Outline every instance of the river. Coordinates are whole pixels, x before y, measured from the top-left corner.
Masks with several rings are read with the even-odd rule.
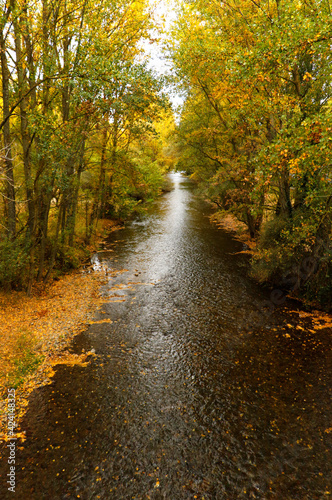
[[[179,500],[184,499],[219,500],[251,499],[308,500],[331,498],[331,397],[330,334],[325,330],[314,332],[307,327],[298,328],[299,316],[295,305],[285,304],[280,308],[270,307],[270,291],[264,290],[247,277],[248,257],[241,253],[244,245],[209,222],[210,208],[194,196],[191,182],[179,173],[170,174],[175,188],[152,205],[146,216],[131,222],[122,230],[111,234],[103,250],[93,257],[93,265],[119,271],[103,288],[104,304],[87,331],[75,339],[72,350],[77,353],[94,349],[96,353],[87,367],[58,365],[53,384],[35,391],[22,427],[27,430],[27,439],[17,450],[16,498],[20,500],[63,499],[125,499]],[[6,499],[14,496],[5,491],[2,480],[0,497]]]

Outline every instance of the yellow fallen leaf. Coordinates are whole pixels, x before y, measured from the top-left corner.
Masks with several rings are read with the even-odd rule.
[[[110,324],[114,322],[110,319],[103,319],[101,320],[93,321],[89,321],[89,324],[97,324],[110,323]]]

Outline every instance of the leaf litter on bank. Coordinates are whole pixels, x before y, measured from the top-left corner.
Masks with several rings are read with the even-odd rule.
[[[72,354],[65,350],[75,335],[83,331],[92,320],[93,312],[101,306],[100,287],[110,275],[117,276],[118,272],[102,270],[90,273],[76,272],[66,275],[59,280],[41,289],[35,289],[32,296],[28,297],[22,292],[0,292],[0,318],[2,334],[0,340],[0,439],[7,440],[7,389],[16,388],[16,394],[15,423],[19,423],[26,410],[28,403],[28,397],[35,388],[51,383],[51,378],[54,374],[53,367],[58,364],[78,364],[86,367],[88,357],[95,354],[90,351],[81,355]],[[20,433],[20,429],[16,428],[15,436],[24,440],[24,433]]]

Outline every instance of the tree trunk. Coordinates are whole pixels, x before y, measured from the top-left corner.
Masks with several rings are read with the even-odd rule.
[[[10,127],[10,120],[8,119],[3,126],[4,155],[5,175],[5,203],[7,231],[9,236],[14,239],[16,230],[16,209],[15,194],[14,173],[12,153],[12,141]],[[9,98],[9,73],[6,54],[6,47],[3,30],[2,28],[0,36],[1,65],[3,112],[3,119],[9,117],[10,111]]]
[[[39,259],[39,266],[37,279],[41,281],[44,270],[44,266],[45,260],[47,237],[48,229],[48,222],[51,200],[53,196],[49,194],[47,195],[41,195],[42,200],[41,203],[41,211],[39,215]]]
[[[91,231],[89,231],[89,235],[92,230],[94,222],[104,215],[105,207],[105,192],[106,170],[106,151],[108,139],[108,135],[106,125],[103,130],[102,137],[102,148],[100,162],[100,167],[98,184],[94,201],[91,213],[90,221],[90,225]]]
[[[71,247],[74,243],[74,238],[76,221],[76,217],[78,202],[79,190],[80,186],[81,174],[84,168],[84,161],[85,143],[85,139],[83,139],[81,144],[80,153],[79,163],[77,171],[77,176],[75,181],[74,192],[72,199],[71,210],[70,216],[68,217],[69,227],[69,233],[68,242]]]
[[[289,175],[288,170],[284,169],[279,180],[279,195],[276,210],[276,215],[284,216],[290,218],[292,217],[293,208],[291,203],[290,194]]]
[[[59,235],[61,224],[63,213],[63,204],[61,200],[58,216],[56,230],[55,237],[51,254],[50,262],[48,270],[44,278],[44,282],[47,282],[52,271],[55,263],[56,256],[58,245]]]
[[[13,20],[15,41],[17,75],[20,104],[20,122],[22,146],[22,154],[24,173],[28,212],[28,224],[30,235],[31,237],[34,224],[34,215],[33,184],[31,173],[30,156],[30,136],[28,130],[28,121],[27,117],[28,97],[22,99],[22,96],[26,94],[29,87],[29,83],[27,80],[25,69],[24,71],[22,48],[22,35],[20,31],[20,27],[26,25],[21,18],[19,24],[16,15]],[[24,22],[28,22],[25,18]]]

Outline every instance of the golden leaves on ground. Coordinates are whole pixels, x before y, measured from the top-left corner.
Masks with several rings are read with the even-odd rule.
[[[102,324],[107,323],[111,324],[114,322],[110,319],[105,319],[103,320],[91,321],[90,319],[89,324],[89,325],[96,324]]]
[[[15,433],[15,438],[19,441],[23,443],[25,440],[26,442],[26,433],[25,431],[23,432],[19,432]],[[0,432],[0,440],[5,442],[9,442],[12,438],[6,434],[2,432]]]
[[[16,422],[20,420],[28,403],[27,399],[29,395],[36,387],[47,384],[54,373],[53,366],[60,363],[74,365],[86,366],[88,356],[94,353],[89,353],[79,356],[65,352],[59,355],[60,351],[66,347],[74,336],[85,328],[87,321],[98,305],[100,284],[105,280],[105,272],[85,274],[81,272],[76,272],[65,276],[41,290],[35,290],[34,296],[28,297],[22,292],[0,293],[0,318],[2,334],[0,340],[0,385],[1,389],[0,412],[1,416],[0,425],[0,436],[4,434],[5,426],[6,399],[7,388],[24,383],[16,391]]]
[[[332,318],[330,315],[323,313],[317,311],[315,315],[315,316],[312,317],[313,324],[313,328],[315,331],[327,328],[332,328]]]
[[[90,361],[87,359],[89,356],[96,356],[96,354],[92,351],[87,352],[81,355],[70,353],[67,351],[63,351],[60,355],[52,357],[50,361],[50,364],[52,367],[60,364],[64,364],[70,366],[77,366],[86,367]]]
[[[293,310],[289,312],[298,314],[300,319],[310,319],[312,323],[312,326],[310,330],[313,334],[317,331],[329,328],[332,329],[332,316],[328,314],[318,310],[314,310],[310,312],[301,311],[301,312]],[[296,328],[300,330],[304,330],[301,326],[297,325]]]
[[[210,216],[210,221],[216,224],[220,228],[228,232],[231,232],[236,239],[247,245],[248,249],[237,253],[248,253],[252,255],[257,243],[255,240],[251,239],[246,224],[238,220],[234,215],[230,214],[220,213],[217,212]]]

